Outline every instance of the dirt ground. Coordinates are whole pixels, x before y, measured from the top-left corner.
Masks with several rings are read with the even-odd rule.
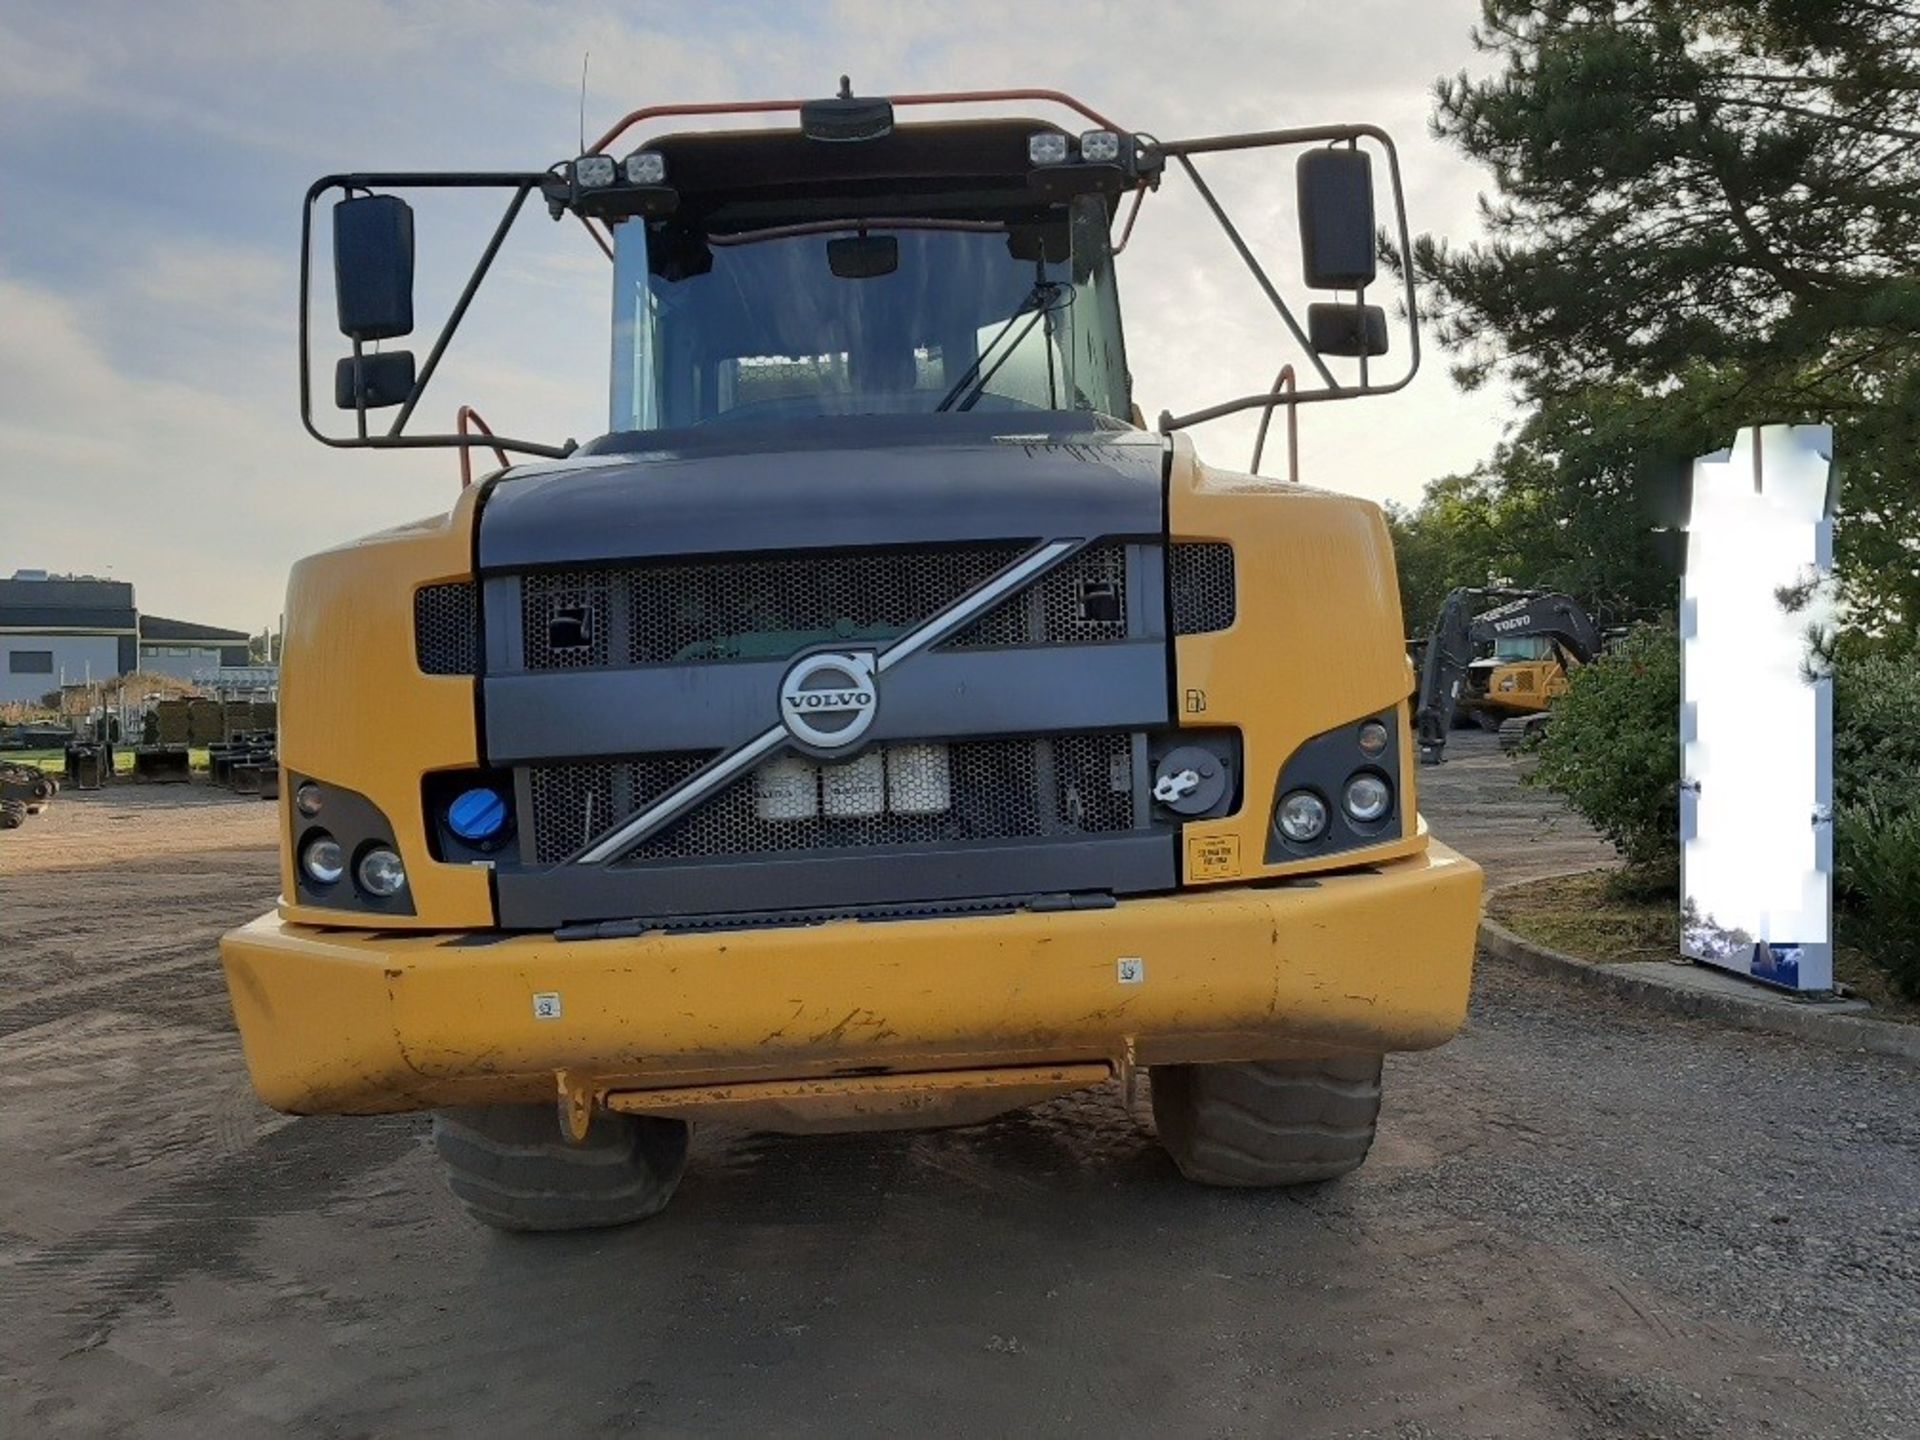
[[[250,1098],[214,960],[216,934],[271,904],[273,807],[194,788],[70,796],[0,846],[0,1432],[10,1436],[495,1436],[656,1433],[1645,1437],[1920,1436],[1920,1115],[1914,1073],[1889,1064],[1647,1014],[1484,962],[1466,1032],[1443,1051],[1391,1059],[1380,1141],[1366,1167],[1347,1180],[1298,1195],[1207,1192],[1182,1183],[1153,1141],[1144,1109],[1100,1091],[962,1131],[803,1140],[705,1130],[675,1205],[656,1222],[603,1235],[514,1240],[470,1226],[441,1186],[419,1120],[287,1120]],[[1448,766],[1421,775],[1432,826],[1503,879],[1592,866],[1606,849],[1531,791],[1486,738],[1462,731]]]

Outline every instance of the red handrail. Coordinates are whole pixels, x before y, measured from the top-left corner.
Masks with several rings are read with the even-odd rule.
[[[1289,403],[1287,407],[1289,481],[1298,483],[1298,456],[1297,407]],[[1264,407],[1250,463],[1250,473],[1258,474],[1273,410],[1279,402],[1277,400]],[[1270,393],[1275,396],[1282,393],[1293,394],[1297,388],[1293,367],[1289,364],[1283,366],[1277,376]]]
[[[883,97],[896,107],[947,104],[999,103],[1021,100],[1035,100],[1053,103],[1072,110],[1104,128],[1120,132],[1119,125],[1072,96],[1056,90],[1019,88],[1015,89],[916,93]],[[765,100],[648,106],[628,113],[594,143],[588,153],[600,153],[632,127],[649,120],[673,116],[699,116],[797,111],[807,102],[800,100]]]
[[[494,433],[477,411],[469,406],[462,405],[458,410],[456,420],[457,433],[463,437],[471,433],[470,426],[491,439]],[[468,488],[472,482],[471,456],[473,447],[461,446],[459,452],[462,489]],[[492,447],[502,469],[509,467],[511,463],[503,449]]]

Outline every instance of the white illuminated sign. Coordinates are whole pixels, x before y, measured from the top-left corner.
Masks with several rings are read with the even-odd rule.
[[[1832,988],[1832,720],[1831,681],[1809,642],[1809,626],[1822,623],[1832,556],[1830,499],[1831,429],[1825,426],[1769,426],[1742,430],[1730,450],[1702,458],[1694,466],[1680,626],[1682,650],[1682,951],[1688,957],[1796,991],[1820,991]]]

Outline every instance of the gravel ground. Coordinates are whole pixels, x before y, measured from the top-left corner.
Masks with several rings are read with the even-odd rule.
[[[249,1096],[211,952],[218,930],[269,905],[275,887],[270,807],[191,790],[76,795],[0,841],[0,1156],[0,1432],[9,1435],[515,1435],[600,1432],[859,1434],[1070,1433],[1440,1437],[1920,1436],[1920,1111],[1911,1069],[1635,1011],[1543,978],[1483,963],[1467,1030],[1443,1051],[1391,1059],[1380,1140],[1365,1169],[1303,1195],[1212,1193],[1183,1184],[1153,1142],[1144,1103],[1097,1091],[962,1131],[797,1139],[704,1130],[681,1194],[663,1218],[620,1233],[524,1240],[471,1228],[441,1187],[418,1120],[288,1120]],[[1605,847],[1530,791],[1485,738],[1462,731],[1447,766],[1420,776],[1434,829],[1507,879],[1596,864]]]

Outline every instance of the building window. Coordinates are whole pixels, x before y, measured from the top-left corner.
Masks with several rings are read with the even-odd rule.
[[[15,650],[9,653],[9,674],[38,674],[51,675],[53,671],[53,652],[49,650]]]

